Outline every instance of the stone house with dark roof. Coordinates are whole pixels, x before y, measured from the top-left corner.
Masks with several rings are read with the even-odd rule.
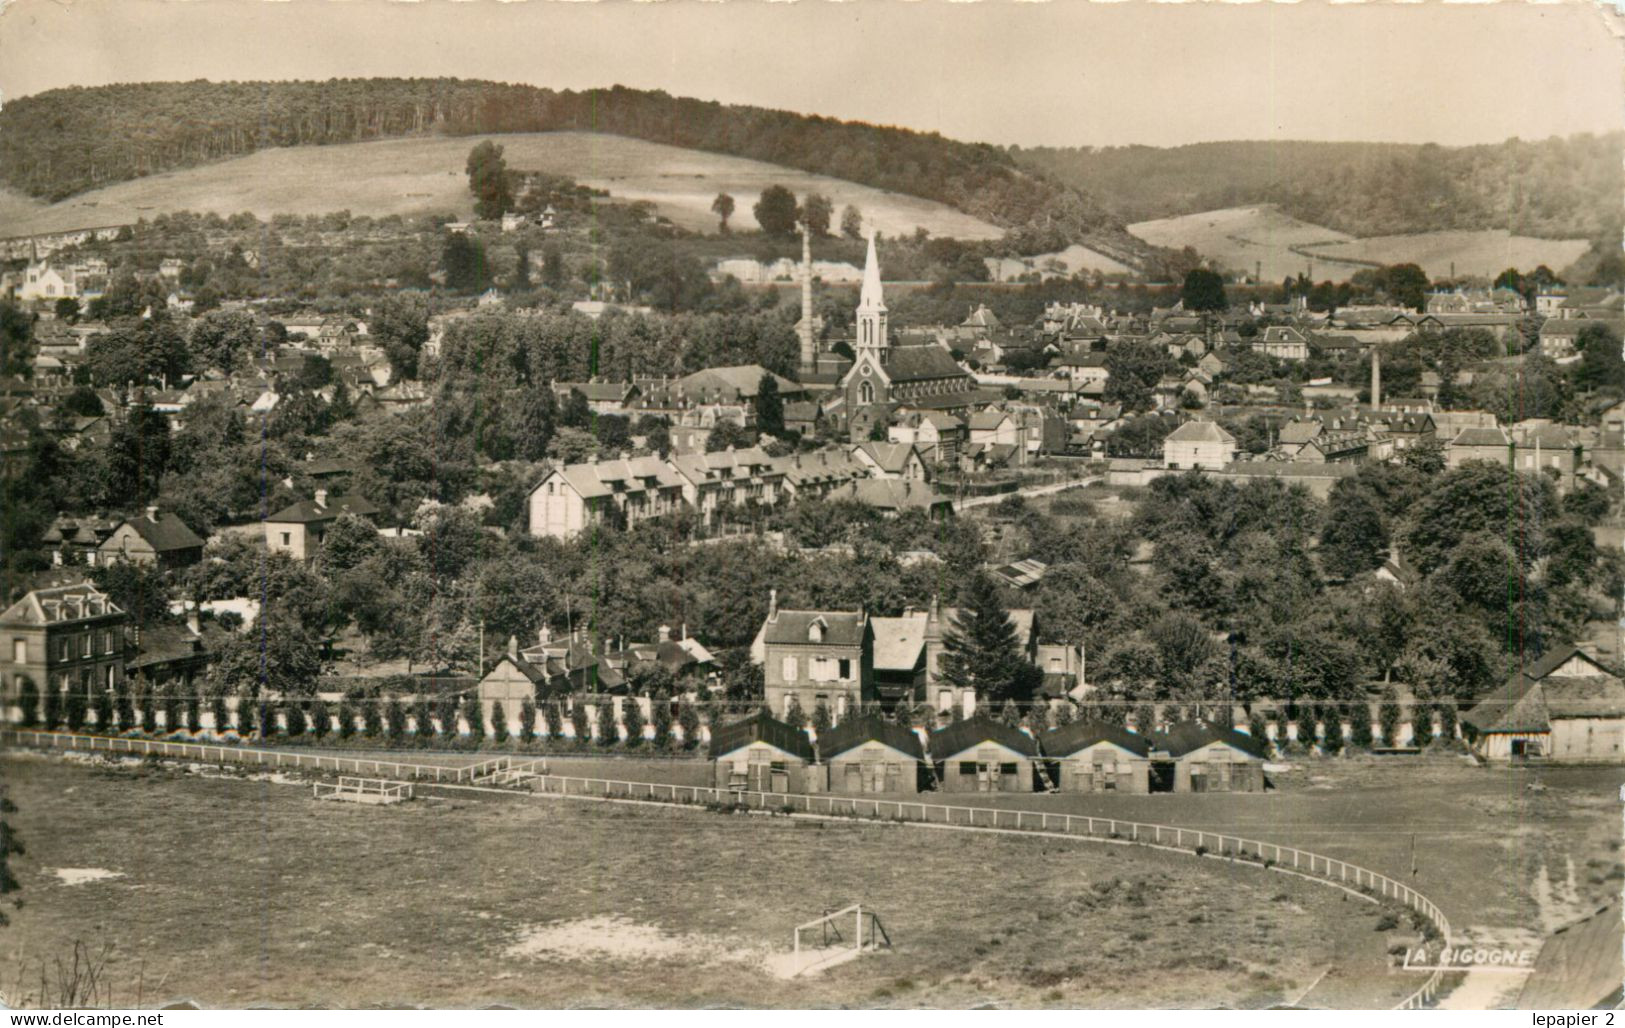
[[[84,581],[32,590],[0,614],[0,692],[12,703],[26,680],[43,692],[46,688],[83,690],[87,695],[105,690],[124,680],[126,651],[124,631],[129,620],[125,612],[93,585]]]
[[[1047,732],[1040,738],[1041,746],[1059,790],[1063,792],[1106,792],[1145,793],[1150,791],[1150,742],[1146,737],[1111,723],[1083,720]]]
[[[806,733],[763,712],[745,720],[713,728],[707,753],[714,764],[714,784],[717,789],[785,793],[815,793],[824,791],[823,768],[817,764],[817,755]]]
[[[379,507],[359,495],[330,495],[326,489],[317,489],[312,499],[293,504],[268,517],[264,523],[267,548],[273,552],[283,552],[300,561],[313,560],[327,531],[338,518],[346,513],[368,518],[379,513]]]
[[[821,702],[836,720],[859,709],[872,695],[872,629],[866,612],[779,609],[775,590],[770,592],[769,611],[752,649],[764,668],[764,699],[769,709],[781,715],[788,713],[794,700],[809,717]]]
[[[828,792],[844,794],[886,793],[914,793],[919,791],[921,764],[924,753],[918,736],[908,728],[875,715],[849,718],[821,733],[817,740],[817,752],[827,771]]]
[[[174,513],[161,511],[155,506],[149,506],[144,514],[124,520],[98,547],[100,563],[105,564],[122,560],[167,570],[182,568],[201,561],[205,542]]]
[[[1461,719],[1470,746],[1481,759],[1494,762],[1533,760],[1581,763],[1625,763],[1625,683],[1611,670],[1575,646],[1555,648],[1486,694]]]
[[[926,749],[942,792],[1033,792],[1035,784],[1035,767],[1039,750],[1033,739],[1019,729],[987,717],[979,715],[952,723],[931,733]]]
[[[510,637],[507,649],[486,672],[477,685],[477,697],[483,709],[485,725],[495,725],[494,708],[498,702],[502,705],[504,719],[515,725],[523,703],[528,699],[539,706],[553,691],[545,663],[539,666],[520,654],[516,639]]]

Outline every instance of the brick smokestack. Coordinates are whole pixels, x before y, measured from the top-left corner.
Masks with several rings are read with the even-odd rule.
[[[798,326],[800,367],[804,372],[816,369],[816,342],[814,336],[812,282],[812,264],[810,252],[810,229],[805,221],[799,225],[802,241],[801,294],[801,319]]]
[[[1372,350],[1371,361],[1370,403],[1373,410],[1380,409],[1381,399],[1381,385],[1380,354],[1375,345]]]

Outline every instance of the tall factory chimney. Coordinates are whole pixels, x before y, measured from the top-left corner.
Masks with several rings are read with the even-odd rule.
[[[1381,400],[1381,384],[1380,355],[1378,349],[1374,346],[1372,350],[1371,366],[1370,403],[1374,411],[1380,408]]]
[[[801,319],[798,325],[800,367],[803,372],[816,372],[817,358],[814,331],[812,281],[813,272],[810,251],[810,231],[806,221],[798,225],[802,239],[801,296]]]

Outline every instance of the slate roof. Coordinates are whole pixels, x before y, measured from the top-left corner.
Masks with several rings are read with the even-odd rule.
[[[379,508],[365,498],[355,495],[329,496],[326,506],[318,506],[314,499],[300,501],[270,516],[267,521],[277,523],[318,523],[333,520],[345,513],[371,517],[379,512]]]
[[[952,503],[950,498],[940,494],[929,484],[911,480],[883,479],[857,479],[833,490],[829,495],[830,500],[852,500],[880,510],[929,509]]]
[[[1319,421],[1311,420],[1295,420],[1281,426],[1277,439],[1280,444],[1299,445],[1307,443],[1315,439],[1321,434],[1323,427]]]
[[[159,511],[155,520],[151,516],[144,514],[125,520],[121,525],[128,525],[158,553],[163,553],[203,547],[205,541],[198,536],[173,512]]]
[[[1170,726],[1166,731],[1155,733],[1149,740],[1153,749],[1166,752],[1176,758],[1214,742],[1221,742],[1261,760],[1267,758],[1267,749],[1263,742],[1234,729],[1195,721],[1187,721]]]
[[[868,626],[864,615],[859,612],[796,610],[781,609],[769,616],[764,625],[763,641],[772,644],[808,644],[809,630],[815,621],[822,620],[825,628],[821,646],[857,647],[862,645]]]
[[[986,741],[991,741],[1028,757],[1037,756],[1037,745],[1031,737],[1014,727],[982,715],[978,715],[971,718],[955,722],[930,733],[928,749],[933,760],[948,760]]]
[[[710,396],[720,396],[747,399],[755,398],[762,376],[770,374],[761,364],[744,365],[706,369],[693,373],[678,380],[677,387],[698,399]],[[799,395],[805,391],[802,385],[777,375],[772,375],[781,395]]]
[[[876,670],[895,671],[911,670],[919,666],[925,642],[926,618],[920,615],[899,617],[876,617],[871,619],[874,638],[872,664]]]
[[[140,633],[138,652],[127,661],[126,670],[131,671],[148,669],[193,657],[206,656],[210,649],[211,641],[217,648],[229,635],[217,629],[209,632],[213,640],[194,632],[186,625],[161,624],[145,626]]]
[[[36,625],[59,624],[111,615],[120,615],[124,612],[103,593],[87,581],[32,590],[0,614],[0,624],[23,625]]]
[[[914,450],[913,444],[869,441],[858,444],[857,449],[863,450],[883,471],[896,474],[904,471]]]
[[[1180,442],[1235,442],[1234,437],[1214,422],[1202,420],[1193,420],[1182,424],[1166,437],[1167,441]]]
[[[871,741],[877,741],[916,759],[923,759],[923,750],[919,738],[912,730],[875,715],[847,718],[834,727],[820,734],[816,745],[821,760],[827,761]]]
[[[813,744],[804,731],[792,727],[786,723],[773,718],[764,711],[748,719],[713,729],[707,755],[713,760],[758,741],[766,743],[810,763],[816,760]]]
[[[1451,446],[1490,446],[1505,447],[1510,444],[1510,440],[1502,429],[1496,428],[1466,427],[1462,429],[1451,442]]]
[[[1109,742],[1142,757],[1149,756],[1151,749],[1150,740],[1119,725],[1100,721],[1080,720],[1044,733],[1040,738],[1042,749],[1045,755],[1055,757],[1069,756],[1102,741]]]
[[[549,675],[545,667],[539,667],[522,656],[503,653],[486,673],[488,676],[493,673],[504,663],[511,665],[534,684],[540,684],[548,682]]]
[[[970,375],[959,366],[949,351],[942,346],[934,344],[896,346],[889,348],[885,360],[884,368],[887,376],[893,383],[930,379],[951,378],[970,379]]]

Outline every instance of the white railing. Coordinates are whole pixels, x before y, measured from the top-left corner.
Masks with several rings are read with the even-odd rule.
[[[671,803],[740,805],[748,808],[962,827],[1041,832],[1079,838],[1118,841],[1256,863],[1402,904],[1433,924],[1447,948],[1450,942],[1450,926],[1444,914],[1430,899],[1401,882],[1356,864],[1294,847],[1207,830],[1084,815],[817,794],[780,793],[550,775],[534,780],[539,791],[561,795],[628,799]],[[1436,970],[1396,1008],[1415,1009],[1426,1006],[1436,996],[1443,971]]]
[[[411,799],[413,795],[412,784],[378,779],[371,779],[340,776],[335,783],[313,783],[313,798],[339,798],[375,796],[385,802]]]
[[[473,782],[472,770],[493,762],[488,761],[472,766],[427,765],[281,750],[219,744],[208,744],[23,730],[6,730],[0,737],[5,743],[22,746],[161,756],[215,763],[227,763],[273,768],[290,768],[320,772],[366,774],[403,780],[428,781],[452,784]]]

